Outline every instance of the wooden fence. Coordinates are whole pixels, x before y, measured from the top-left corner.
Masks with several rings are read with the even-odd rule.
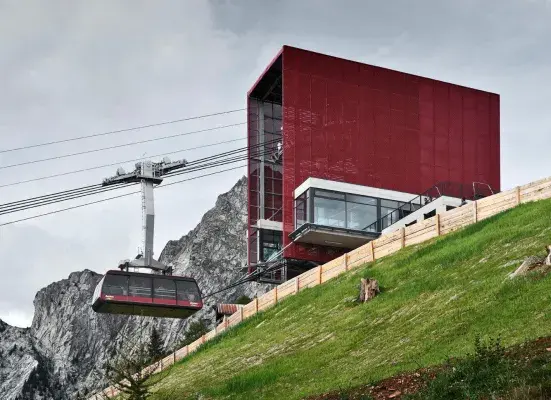
[[[512,208],[522,203],[551,198],[551,177],[549,177],[493,195],[440,214],[423,221],[387,234],[323,265],[307,271],[293,279],[283,283],[241,308],[211,331],[187,346],[176,351],[162,360],[158,369],[162,370],[192,353],[201,345],[227,329],[238,324],[259,312],[267,309],[289,296],[294,295],[303,289],[319,285],[351,269],[392,254],[405,247],[421,243],[436,237],[447,234]],[[109,387],[98,394],[94,395],[88,399],[98,400],[116,395],[116,388]]]

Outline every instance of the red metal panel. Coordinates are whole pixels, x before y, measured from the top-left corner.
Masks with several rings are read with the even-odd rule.
[[[308,177],[315,177],[420,194],[439,180],[449,180],[470,184],[477,179],[490,183],[495,190],[500,190],[499,109],[499,96],[490,93],[285,46],[282,51],[283,83],[283,195],[284,247],[289,244],[288,234],[294,230],[293,211],[293,190]],[[308,245],[293,245],[285,250],[285,256],[323,262],[343,253],[339,250]]]

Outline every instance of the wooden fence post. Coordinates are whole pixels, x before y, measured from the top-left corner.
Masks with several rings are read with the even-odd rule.
[[[318,283],[321,284],[322,282],[322,265],[320,265],[319,268],[318,279]]]
[[[521,195],[520,186],[517,186],[516,189],[516,203],[517,205],[521,204]]]
[[[344,260],[343,260],[345,268],[344,267],[345,271],[348,271],[348,253],[345,253],[343,257],[344,257]]]
[[[176,351],[174,351],[173,354],[173,362],[175,365],[176,361]]]
[[[370,244],[370,253],[372,261],[375,261],[375,256],[373,240],[369,242]]]
[[[401,248],[403,249],[405,246],[405,229],[403,226],[401,229]]]
[[[477,204],[477,200],[473,201],[473,217],[474,223],[477,223],[478,221],[478,215]]]
[[[274,289],[274,303],[275,305],[278,301],[278,289],[277,285]]]
[[[439,236],[440,236],[440,214],[436,214],[435,223],[436,235]]]
[[[299,277],[298,275],[295,279],[295,294],[299,292]]]
[[[258,313],[258,299],[256,296],[254,300],[255,302],[255,313]]]
[[[240,307],[240,320],[242,323],[243,319],[243,307]]]

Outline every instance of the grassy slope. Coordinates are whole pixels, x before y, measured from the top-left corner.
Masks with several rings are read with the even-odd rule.
[[[404,249],[395,255],[357,269],[327,283],[286,299],[275,307],[259,314],[206,345],[194,355],[177,364],[172,373],[162,384],[153,399],[196,398],[199,393],[205,398],[233,398],[298,399],[306,395],[362,384],[390,376],[399,372],[442,362],[447,356],[462,355],[471,349],[475,334],[502,336],[504,346],[551,333],[551,278],[506,280],[506,275],[516,269],[525,255],[544,254],[543,246],[551,243],[551,201],[547,200],[521,206],[460,231],[418,246]],[[367,304],[355,305],[349,298],[357,295],[360,277],[378,278],[384,292]]]

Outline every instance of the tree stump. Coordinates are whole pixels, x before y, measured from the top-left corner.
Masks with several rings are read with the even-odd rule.
[[[364,303],[375,297],[376,295],[380,293],[379,285],[377,280],[373,279],[367,279],[361,278],[360,298],[360,302]]]
[[[544,261],[545,265],[547,266],[551,266],[551,245],[547,245],[549,246],[546,246],[546,250],[548,254],[547,255]]]

